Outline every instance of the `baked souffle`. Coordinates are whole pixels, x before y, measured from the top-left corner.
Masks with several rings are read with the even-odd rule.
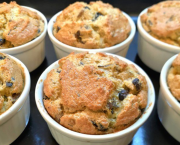
[[[166,43],[177,46],[180,46],[180,1],[163,1],[148,8],[147,12],[142,15],[141,18],[142,25],[145,30],[151,35],[157,39]]]
[[[125,16],[118,8],[114,8],[112,5],[99,1],[95,1],[97,2],[90,2],[89,4],[82,2],[74,2],[76,3],[70,5],[66,8],[58,15],[53,27],[53,33],[55,37],[56,38],[63,43],[67,44],[68,45],[80,48],[93,49],[103,48],[112,46],[120,43],[126,39],[129,36],[131,29],[128,19]]]
[[[134,123],[142,114],[142,110],[146,107],[147,103],[147,95],[148,89],[146,80],[144,76],[140,74],[134,65],[127,63],[115,57],[101,53],[94,54],[86,52],[77,54],[72,53],[66,57],[59,60],[59,67],[50,71],[47,76],[44,82],[44,99],[43,99],[45,108],[51,117],[60,124],[65,127],[71,130],[82,133],[87,134],[106,134],[116,132],[124,129],[128,127]]]
[[[173,96],[179,101],[180,101],[180,54],[178,54],[178,55],[173,62],[171,67],[168,73],[167,80],[169,88]]]
[[[13,47],[19,46],[25,44],[39,36],[43,32],[44,28],[44,23],[43,21],[37,13],[27,8],[23,7],[19,5],[15,2],[10,2],[9,4],[5,2],[4,3],[0,3],[0,49],[12,48]]]
[[[9,56],[2,53],[0,53],[0,115],[10,108],[16,101],[18,99],[22,92],[24,88],[24,72],[21,66],[15,61],[10,57]]]

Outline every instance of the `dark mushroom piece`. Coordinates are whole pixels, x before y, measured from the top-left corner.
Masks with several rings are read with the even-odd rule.
[[[11,82],[6,82],[6,86],[8,87],[12,87],[13,83]]]
[[[95,15],[95,16],[92,20],[92,21],[96,21],[100,16],[102,16],[104,15],[99,12],[98,11]]]
[[[123,101],[126,97],[128,95],[128,91],[126,90],[121,90],[118,95],[120,101]]]
[[[0,39],[0,45],[1,45],[5,43],[5,39]]]
[[[138,78],[135,78],[132,82],[135,87],[137,91],[140,91],[141,87],[141,84]]]

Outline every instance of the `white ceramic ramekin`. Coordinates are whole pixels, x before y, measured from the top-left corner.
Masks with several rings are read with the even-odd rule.
[[[176,140],[180,142],[180,124],[179,126],[180,120],[180,104],[174,97],[171,93],[167,84],[167,75],[173,61],[177,55],[176,55],[172,57],[166,62],[161,71],[160,80],[160,88],[158,102],[158,115],[161,122],[164,127]]]
[[[32,8],[24,6],[26,8],[31,10],[35,12],[41,17],[44,22],[44,30],[41,35],[36,38],[33,40],[27,43],[16,47],[5,49],[0,49],[0,52],[4,53],[9,54],[17,58],[23,62],[27,67],[29,71],[30,72],[31,72],[37,68],[43,61],[45,57],[45,38],[47,30],[47,20],[44,15],[40,12]]]
[[[131,27],[131,31],[127,39],[120,43],[111,47],[104,48],[100,49],[87,49],[79,48],[71,46],[68,45],[61,42],[57,39],[54,37],[53,32],[53,27],[55,20],[56,22],[56,17],[62,12],[58,12],[60,13],[55,14],[51,19],[48,24],[48,33],[51,41],[54,47],[56,54],[57,58],[59,59],[68,55],[72,52],[74,52],[78,53],[87,51],[92,52],[103,52],[112,53],[125,57],[127,52],[129,48],[129,46],[133,39],[136,31],[136,28],[134,23],[130,16],[129,17],[126,13],[122,13],[125,15],[129,22]]]
[[[64,145],[72,145],[70,144],[77,145],[119,145],[119,144],[123,145],[127,145],[132,139],[134,135],[140,126],[147,120],[151,113],[153,109],[155,102],[155,94],[153,85],[151,81],[145,72],[139,67],[132,62],[120,56],[106,53],[109,55],[115,56],[124,61],[130,64],[134,64],[141,74],[145,76],[148,83],[148,102],[143,114],[142,115],[134,124],[124,130],[115,133],[103,135],[89,135],[76,132],[70,130],[62,126],[52,119],[49,115],[44,107],[43,100],[43,83],[46,78],[47,74],[53,69],[59,67],[58,62],[59,61],[57,61],[48,67],[43,73],[40,77],[37,83],[35,93],[35,98],[38,109],[44,119],[47,123],[52,135],[59,144]]]
[[[142,11],[138,17],[137,25],[139,33],[138,38],[138,54],[141,60],[149,67],[154,70],[158,72],[160,72],[165,62],[171,57],[176,54],[180,52],[180,47],[179,47],[172,45],[166,43],[159,40],[155,38],[145,31],[145,30],[142,26],[140,18],[142,14],[146,13],[147,11],[147,9],[146,9]]]
[[[19,60],[12,56],[9,57],[13,58],[18,64],[20,64],[24,70],[25,78],[25,84],[24,89],[22,93],[18,99],[7,111],[0,115],[0,145],[8,145],[18,138],[18,137],[23,131],[28,123],[30,114],[30,103],[29,99],[30,83],[30,77],[29,72],[25,65]]]

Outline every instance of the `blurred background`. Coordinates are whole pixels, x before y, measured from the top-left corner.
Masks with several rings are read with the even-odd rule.
[[[53,15],[67,7],[68,5],[73,3],[77,1],[73,0],[16,0],[16,2],[20,5],[28,6],[36,9],[42,12],[47,18],[51,18]],[[115,7],[119,8],[123,11],[127,13],[132,16],[138,16],[138,15],[141,11],[147,7],[148,7],[161,1],[159,0],[103,0],[103,2],[108,3],[109,3]],[[85,0],[83,1],[88,3],[94,0]],[[8,3],[11,2],[6,0],[7,4]],[[2,0],[0,0],[0,2],[5,2]]]

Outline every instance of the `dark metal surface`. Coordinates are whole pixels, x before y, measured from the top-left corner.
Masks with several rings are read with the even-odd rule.
[[[77,1],[78,0],[16,0],[16,2],[20,5],[28,6],[36,9],[40,11],[47,17],[52,17],[53,15],[67,7],[68,5],[73,3]],[[161,1],[162,0],[103,0],[104,3],[109,3],[115,7],[119,8],[123,11],[129,14],[134,14],[138,15],[143,9]],[[83,0],[83,1],[88,3],[91,1],[97,1],[95,0]],[[6,0],[8,3],[13,0]],[[4,0],[0,0],[0,2],[4,2]]]
[[[57,59],[51,42],[47,34],[46,39],[46,57],[44,61],[39,68],[34,71],[30,74],[31,76],[31,82],[30,99],[31,113],[29,122],[26,128],[16,141],[13,142],[12,145],[54,145],[58,144],[56,142],[51,135],[47,125],[46,123],[41,116],[36,106],[35,101],[35,89],[36,83],[39,77],[44,70]],[[130,145],[179,145],[179,143],[168,134],[161,124],[158,118],[157,111],[157,101],[155,105],[155,107],[150,117],[147,121],[138,131],[135,135]],[[127,58],[139,65],[140,67],[144,69],[151,79],[154,85],[156,93],[156,102],[157,100],[158,96],[159,88],[159,76],[160,74],[150,69],[142,63],[137,54],[137,42],[138,32],[136,32],[135,38],[131,44],[127,54]]]

